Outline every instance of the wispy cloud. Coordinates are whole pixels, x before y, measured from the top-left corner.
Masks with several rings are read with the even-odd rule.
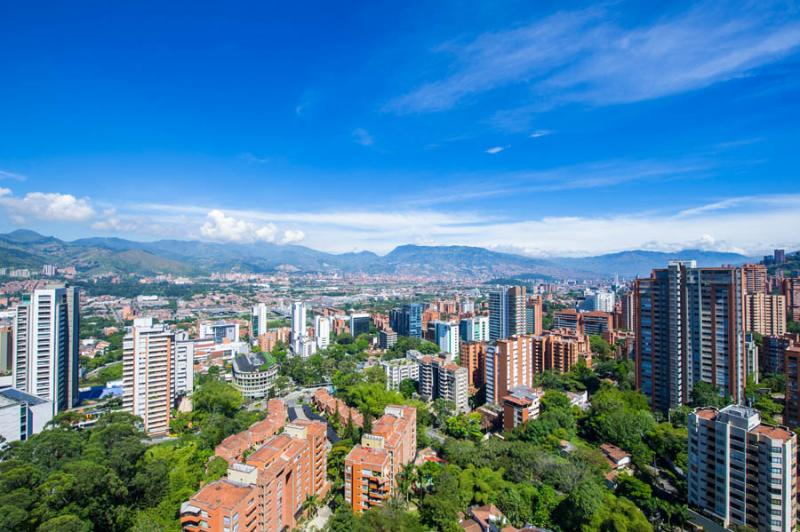
[[[0,170],[0,179],[9,179],[19,181],[24,181],[28,178],[26,176],[21,174],[4,170]]]
[[[374,139],[372,135],[366,130],[362,128],[356,128],[352,133],[353,141],[363,146],[372,146],[374,143]]]
[[[508,146],[495,146],[489,148],[485,150],[485,153],[492,155],[498,154],[502,152],[508,148]]]
[[[554,133],[552,130],[542,129],[534,131],[529,135],[531,139],[532,138],[538,138],[546,136],[548,136]]]
[[[537,110],[571,102],[603,105],[641,101],[701,88],[747,74],[759,67],[778,60],[800,47],[800,24],[795,17],[787,16],[775,2],[760,2],[726,7],[715,3],[705,2],[683,13],[634,27],[620,27],[614,13],[603,9],[561,12],[514,29],[482,34],[469,41],[445,43],[437,50],[452,56],[451,74],[422,86],[389,102],[384,109],[398,114],[447,110],[475,95],[515,84],[528,86]]]

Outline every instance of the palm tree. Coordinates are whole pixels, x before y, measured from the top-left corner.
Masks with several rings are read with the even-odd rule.
[[[319,497],[315,493],[307,496],[303,503],[301,507],[302,512],[307,514],[308,518],[313,518],[316,514],[321,504]]]
[[[409,503],[409,493],[412,486],[416,481],[417,475],[416,468],[412,462],[403,466],[402,470],[398,474],[396,478],[397,486],[397,492],[398,498],[402,497],[406,505]]]

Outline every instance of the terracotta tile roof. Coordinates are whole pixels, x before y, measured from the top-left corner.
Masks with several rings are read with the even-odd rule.
[[[356,445],[346,457],[346,462],[370,467],[371,469],[380,470],[384,469],[388,465],[389,455],[387,451],[383,449],[375,449],[362,447],[361,445]]]
[[[699,408],[695,410],[695,414],[699,417],[707,420],[711,420],[715,419],[718,414],[718,410],[712,407],[707,407],[705,408]]]
[[[232,508],[249,496],[254,489],[250,486],[246,486],[235,484],[224,479],[207,484],[192,497],[191,501],[197,503],[206,505],[210,508]]]
[[[753,429],[754,433],[760,434],[772,439],[786,441],[792,440],[794,433],[785,428],[762,424]]]

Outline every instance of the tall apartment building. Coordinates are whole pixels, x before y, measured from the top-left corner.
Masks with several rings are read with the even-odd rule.
[[[526,331],[525,309],[526,301],[526,288],[522,285],[512,287],[505,287],[489,292],[489,339],[493,341],[517,335],[523,335]]]
[[[785,397],[785,402],[783,416],[783,423],[788,426],[795,428],[800,427],[800,343],[786,347],[784,354],[784,364],[786,380]]]
[[[540,296],[535,296],[527,299],[526,306],[526,334],[540,335],[543,330],[543,303]]]
[[[314,328],[316,343],[318,349],[324,349],[328,348],[330,344],[331,326],[331,318],[327,316],[317,315],[314,320]]]
[[[422,356],[417,359],[419,366],[419,395],[426,400],[434,400],[440,398],[454,403],[458,412],[469,412],[469,381],[467,368],[449,362],[442,357]]]
[[[460,344],[460,338],[458,325],[452,323],[440,321],[434,322],[435,342],[439,347],[440,352],[449,354],[458,361]]]
[[[486,352],[487,348],[486,342],[462,342],[460,348],[460,365],[466,368],[467,372],[469,393],[473,394],[484,385],[485,377]]]
[[[173,375],[175,348],[175,333],[164,324],[154,324],[152,318],[137,318],[130,330],[123,340],[123,408],[134,415],[142,418],[145,432],[150,435],[165,435],[169,432],[170,412],[175,394]]]
[[[589,335],[597,335],[602,336],[605,332],[614,331],[614,321],[613,314],[605,311],[590,311],[579,314],[579,318],[582,325],[581,329],[584,334]]]
[[[306,325],[307,321],[307,308],[304,302],[296,301],[291,304],[291,348],[293,353],[297,356],[302,356],[306,348],[304,345],[307,340],[307,330]]]
[[[79,289],[72,287],[55,287],[35,290],[32,294],[24,296],[14,312],[13,331],[13,346],[12,381],[15,388],[29,394],[51,402],[54,415],[77,404],[78,398],[78,373],[80,312],[79,307]]]
[[[186,331],[179,330],[175,332],[175,343],[172,372],[174,385],[173,392],[173,396],[176,397],[191,395],[193,388],[194,366],[194,352],[195,342],[190,339]]]
[[[265,303],[259,303],[254,306],[251,312],[251,329],[250,334],[251,338],[257,338],[257,337],[267,333],[269,329],[268,322],[268,309]]]
[[[800,277],[793,277],[784,279],[781,286],[782,292],[786,300],[787,318],[793,321],[800,321]]]
[[[635,291],[632,290],[625,293],[621,298],[622,316],[621,323],[617,325],[617,327],[631,332],[636,330],[636,321],[637,315],[636,306],[636,296]]]
[[[784,295],[771,295],[762,292],[745,295],[745,302],[746,332],[754,332],[764,335],[780,336],[786,332],[786,305]]]
[[[423,329],[422,322],[423,305],[419,304],[406,304],[401,307],[393,309],[390,313],[390,326],[400,336],[405,336],[417,338],[421,338]]]
[[[671,261],[666,269],[653,270],[650,278],[636,280],[638,318],[636,336],[637,386],[648,398],[653,408],[664,410],[687,403],[695,382],[703,381],[719,387],[721,394],[730,395],[736,402],[743,398],[746,374],[744,289],[741,269],[731,267],[711,268],[698,268],[694,261]]]
[[[417,361],[410,358],[401,358],[399,359],[389,360],[380,362],[387,376],[387,389],[392,390],[398,390],[401,382],[407,380],[419,381],[419,365]]]
[[[592,311],[613,312],[616,299],[615,293],[605,290],[598,290],[587,295],[585,299],[583,308],[588,311]]]
[[[5,325],[0,327],[0,374],[5,375],[13,372],[13,363],[14,341],[13,326]]]
[[[767,267],[762,264],[746,264],[742,266],[744,281],[745,294],[768,294],[768,282]]]
[[[486,373],[485,392],[486,402],[492,404],[499,404],[503,397],[507,395],[510,389],[519,386],[532,386],[533,370],[533,337],[528,335],[521,335],[498,341],[487,348],[486,363]]]
[[[323,497],[330,486],[325,479],[327,460],[326,424],[318,421],[297,420],[284,426],[284,432],[271,438],[249,455],[244,463],[236,462],[230,464],[226,478],[205,485],[188,501],[181,506],[180,517],[182,529],[187,532],[214,531],[276,531],[294,529],[297,525],[297,518],[301,513],[303,504],[309,496]]]
[[[532,353],[532,359],[533,375],[540,374],[545,371],[554,371],[560,373],[565,373],[569,371],[581,361],[585,362],[588,367],[592,365],[591,351],[588,337],[584,335],[579,335],[568,329],[548,331],[543,335],[533,338]]]
[[[484,342],[489,340],[489,316],[474,316],[476,317],[465,318],[461,319],[459,325],[459,333],[462,342]]]
[[[762,424],[758,411],[739,405],[732,405],[720,410],[710,407],[696,409],[689,415],[688,478],[688,500],[690,505],[727,528],[734,525],[747,526],[760,531],[776,531],[789,532],[795,529],[797,509],[797,436],[786,427]]]
[[[764,336],[762,342],[761,358],[759,364],[762,375],[767,374],[784,373],[784,361],[786,349],[793,346],[800,346],[800,335],[792,333],[787,333],[780,336]]]
[[[396,487],[396,478],[405,466],[413,461],[416,454],[417,437],[416,428],[416,408],[405,406],[388,405],[383,416],[374,423],[372,433],[363,435],[361,443],[353,448],[345,459],[345,479],[344,496],[345,500],[355,513],[382,506],[388,501]]]

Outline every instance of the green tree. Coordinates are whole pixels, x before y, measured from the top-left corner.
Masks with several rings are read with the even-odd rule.
[[[414,393],[417,393],[417,382],[412,379],[405,379],[400,382],[399,389],[404,398],[409,399],[413,396]]]

